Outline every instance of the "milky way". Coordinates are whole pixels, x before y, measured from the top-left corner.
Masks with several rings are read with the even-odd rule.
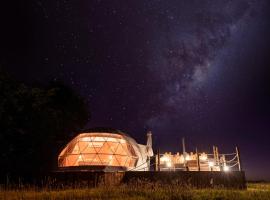
[[[248,24],[252,26],[251,13],[262,9],[260,4],[254,6],[254,2],[242,1],[234,2],[230,2],[218,2],[218,6],[211,3],[207,2],[199,7],[194,7],[193,3],[184,6],[189,8],[190,14],[183,13],[181,8],[169,11],[169,15],[165,16],[165,20],[161,21],[160,27],[165,30],[156,30],[163,33],[157,36],[157,45],[152,55],[153,59],[149,67],[158,79],[162,82],[163,88],[159,96],[166,109],[150,119],[148,123],[151,126],[160,126],[165,122],[164,126],[168,126],[171,118],[177,118],[181,112],[191,112],[198,116],[200,111],[201,101],[208,102],[206,89],[212,69],[216,67],[221,68],[225,65],[214,66],[215,59],[222,59],[219,53],[223,50],[230,50],[226,45],[234,34],[238,34],[238,27]],[[242,31],[248,31],[246,26]],[[232,48],[239,48],[237,46]]]

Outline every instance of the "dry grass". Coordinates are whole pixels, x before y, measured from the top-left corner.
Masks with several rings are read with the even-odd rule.
[[[147,185],[140,185],[136,186],[124,185],[116,187],[103,187],[87,189],[75,189],[55,190],[45,189],[41,190],[31,188],[27,189],[19,190],[0,190],[0,199],[15,200],[22,200],[26,199],[33,200],[69,200],[104,199],[124,199],[133,200],[154,199],[167,200],[165,199],[200,200],[270,200],[270,184],[264,183],[260,183],[258,184],[249,184],[247,190],[236,190],[214,189],[200,189],[182,188],[175,186]]]

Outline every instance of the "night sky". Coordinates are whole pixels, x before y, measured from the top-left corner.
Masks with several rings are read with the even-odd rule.
[[[39,82],[46,84],[53,80],[61,81],[70,86],[87,100],[92,117],[86,128],[95,127],[112,127],[125,131],[141,143],[146,143],[146,130],[152,130],[154,147],[166,151],[181,151],[181,138],[186,137],[187,151],[194,151],[196,146],[201,151],[211,152],[212,145],[217,145],[221,153],[232,153],[236,144],[242,153],[243,167],[246,171],[249,179],[270,179],[270,30],[269,1],[265,0],[182,0],[160,0],[128,1],[78,0],[74,1],[62,0],[29,0],[25,1],[1,3],[0,9],[1,25],[1,47],[0,64],[17,79],[29,84]]]

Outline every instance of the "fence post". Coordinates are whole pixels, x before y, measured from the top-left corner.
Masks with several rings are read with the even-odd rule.
[[[213,154],[214,160],[214,164],[215,166],[217,161],[216,160],[216,153],[215,146],[213,146]]]
[[[218,147],[215,147],[216,151],[217,163],[217,164],[220,170],[220,160],[219,156]]]
[[[197,161],[198,172],[199,170],[200,172],[200,161],[199,154],[197,148],[196,149],[196,153],[197,157],[196,155]]]
[[[155,171],[158,171],[158,154],[157,156],[158,152],[157,150],[157,154],[155,156]]]
[[[241,166],[242,168],[241,163],[241,162],[239,149],[236,145],[236,152],[238,165],[239,171],[243,171],[242,170]]]
[[[158,148],[156,158],[156,171],[160,171],[160,151]]]

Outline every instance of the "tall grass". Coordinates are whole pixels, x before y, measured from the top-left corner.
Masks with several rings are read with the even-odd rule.
[[[140,185],[125,185],[110,187],[103,187],[84,189],[76,188],[78,189],[71,189],[55,190],[47,188],[43,189],[34,188],[14,189],[10,190],[2,189],[0,191],[0,199],[15,200],[22,200],[26,199],[33,200],[75,200],[98,199],[118,199],[137,200],[150,199],[165,200],[169,199],[192,200],[270,200],[270,184],[264,183],[259,184],[248,184],[248,189],[246,190],[210,189],[195,189],[186,187],[182,187],[170,185],[144,184]]]

